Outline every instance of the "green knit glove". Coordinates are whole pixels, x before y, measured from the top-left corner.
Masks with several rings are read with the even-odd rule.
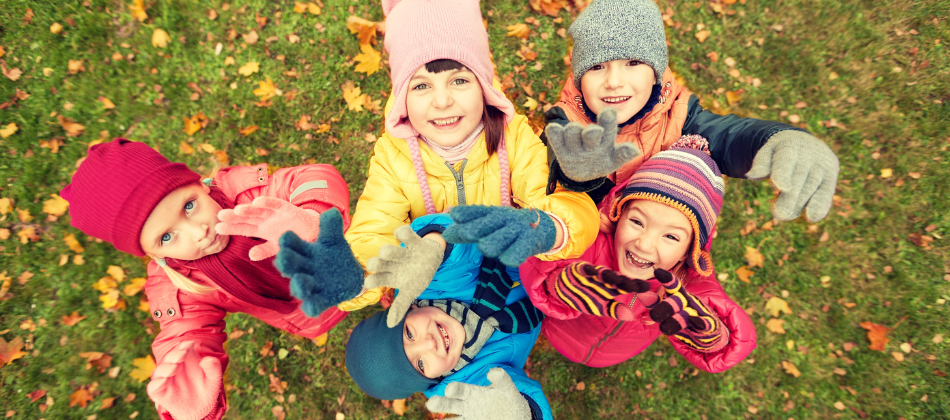
[[[447,242],[456,244],[471,243],[478,243],[477,248],[486,257],[497,258],[508,267],[520,266],[528,257],[551,250],[555,246],[557,230],[555,223],[547,213],[534,209],[517,209],[509,207],[495,206],[472,205],[455,207],[450,210],[450,216],[455,224],[448,226],[442,236]]]
[[[565,126],[555,123],[547,124],[546,131],[548,144],[554,152],[561,169],[566,176],[574,181],[588,181],[608,176],[628,162],[642,153],[633,143],[615,143],[618,131],[616,111],[608,107],[598,115],[596,124],[590,124],[585,127],[573,121]]]
[[[503,368],[493,368],[486,374],[492,386],[486,387],[457,382],[453,382],[445,387],[445,396],[434,396],[426,402],[426,406],[431,412],[453,414],[457,415],[459,420],[481,420],[485,419],[500,420],[528,420],[532,418],[530,406]]]
[[[775,133],[758,152],[754,158],[751,170],[746,174],[747,178],[757,180],[770,177],[773,185],[779,190],[779,194],[773,205],[772,212],[775,218],[781,221],[793,220],[799,216],[804,208],[807,218],[811,221],[818,221],[824,218],[830,210],[839,171],[839,163],[835,154],[825,143],[808,133],[791,130]]]
[[[408,224],[395,229],[394,234],[406,247],[398,247],[387,244],[381,248],[378,256],[368,260],[366,267],[368,271],[375,272],[365,279],[364,286],[368,289],[386,286],[398,289],[399,293],[393,301],[387,317],[388,328],[394,328],[404,318],[412,303],[428,286],[443,260],[444,250],[437,242],[419,237]]]

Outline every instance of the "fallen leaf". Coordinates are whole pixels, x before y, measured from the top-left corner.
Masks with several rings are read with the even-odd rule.
[[[194,152],[194,148],[186,143],[187,142],[182,141],[179,146],[179,151],[184,154],[189,155],[193,154]],[[188,118],[186,118],[186,133],[188,130]]]
[[[71,250],[77,253],[81,253],[85,251],[83,247],[76,238],[74,234],[70,233],[64,237],[64,241],[69,248]]]
[[[118,289],[109,290],[106,294],[98,296],[102,303],[102,307],[108,312],[114,312],[126,309],[126,304],[124,300],[120,298]]]
[[[900,352],[892,352],[891,354],[894,359],[898,362],[903,362],[905,358],[904,354]]]
[[[368,143],[373,143],[377,141],[377,137],[372,133],[366,133],[364,136],[364,140]]]
[[[786,361],[782,361],[781,364],[786,373],[790,374],[794,377],[796,378],[800,377],[801,373],[793,363]]]
[[[735,271],[738,276],[740,280],[746,283],[750,283],[750,277],[756,272],[749,270],[747,266],[743,266]]]
[[[67,67],[67,74],[71,75],[76,74],[83,72],[87,69],[85,69],[83,60],[68,60]]]
[[[943,342],[944,340],[944,335],[942,334],[936,334],[932,339],[931,341],[936,344],[939,344]]]
[[[272,341],[268,341],[261,349],[259,352],[263,358],[264,357],[273,356],[273,352],[271,350],[273,346],[273,342]]]
[[[65,117],[61,115],[57,115],[57,119],[60,125],[67,133],[67,137],[76,137],[82,134],[86,127],[82,125],[77,123],[73,120]]]
[[[101,403],[100,410],[113,407],[114,401],[117,397],[112,397],[110,398],[106,398],[101,401]]]
[[[239,68],[238,73],[244,76],[249,76],[259,71],[259,62],[249,62]]]
[[[935,239],[928,235],[922,235],[918,233],[912,233],[908,235],[908,240],[918,246],[926,249],[930,249],[930,243]]]
[[[256,31],[252,30],[250,33],[241,35],[244,42],[250,45],[256,44],[259,40],[259,36]]]
[[[21,69],[16,68],[8,69],[5,61],[0,59],[0,72],[6,77],[12,81],[17,81],[21,77],[22,73]]]
[[[20,239],[21,244],[26,244],[32,241],[34,242],[39,240],[39,237],[36,233],[34,226],[25,226],[18,231],[17,235]]]
[[[780,319],[772,318],[766,324],[767,329],[773,333],[778,334],[785,334],[786,332],[783,326],[785,321]]]
[[[34,273],[31,272],[27,270],[22,273],[21,274],[18,278],[18,282],[21,286],[22,285],[26,284],[33,276],[34,278]]]
[[[161,48],[165,48],[171,39],[168,33],[162,29],[159,28],[154,30],[152,36],[151,43],[153,47]]]
[[[381,56],[379,52],[374,49],[371,45],[365,44],[361,44],[360,47],[361,53],[354,57],[355,62],[356,61],[360,63],[355,66],[355,71],[365,73],[371,75],[379,70]]]
[[[891,330],[891,328],[867,321],[858,324],[863,328],[869,331],[867,335],[871,343],[869,347],[870,350],[884,351],[886,345],[890,339],[886,336]]]
[[[845,404],[839,401],[835,401],[837,402],[833,403],[834,408],[835,408],[840,411],[845,409],[846,408]]]
[[[536,12],[545,14],[553,17],[557,17],[560,10],[566,7],[568,4],[566,0],[530,0],[529,3],[532,9]],[[580,4],[587,3],[585,2]]]
[[[256,125],[251,125],[251,126],[240,128],[239,126],[239,133],[246,137],[255,132],[260,128]]]
[[[55,216],[60,216],[64,215],[68,208],[69,204],[68,202],[57,194],[49,194],[52,198],[43,202],[43,212]]]
[[[892,169],[888,168],[881,169],[881,171],[880,178],[885,179],[890,177],[894,174],[893,173]]]
[[[367,45],[376,44],[377,40],[377,36],[376,31],[377,23],[352,15],[347,18],[346,27],[350,32],[352,34],[358,34],[357,37],[360,45]]]
[[[314,3],[311,2],[307,4],[307,12],[313,15],[320,15],[321,11],[320,7]]]
[[[400,416],[403,416],[406,410],[406,399],[399,399],[392,402],[392,408],[394,413]]]
[[[138,21],[143,22],[148,18],[147,14],[145,13],[145,9],[143,4],[143,0],[133,0],[133,5],[128,6],[131,16]]]
[[[773,317],[778,317],[779,313],[783,312],[787,314],[791,314],[793,313],[786,301],[778,297],[772,296],[767,302],[765,306],[765,310],[771,312]]]
[[[87,370],[93,367],[96,367],[98,373],[104,373],[111,365],[112,358],[111,356],[101,352],[82,352],[78,355],[88,360],[85,369]]]
[[[128,296],[134,296],[143,289],[147,279],[145,278],[132,278],[129,284],[124,287],[123,292]]]
[[[32,403],[36,401],[45,396],[46,396],[46,391],[41,389],[29,393],[26,397],[30,398],[31,402]]]
[[[833,371],[834,374],[841,376],[845,376],[847,373],[847,371],[841,368],[834,368]]]
[[[28,353],[21,351],[24,346],[24,342],[20,337],[16,337],[8,343],[0,336],[0,366],[4,366],[9,364],[13,361],[27,355]],[[9,283],[9,278],[6,278],[5,283]],[[0,277],[4,277],[2,274]]]
[[[76,391],[69,396],[69,406],[72,407],[78,404],[82,408],[86,408],[88,402],[92,401],[93,397],[88,391],[85,387]]]
[[[702,43],[711,35],[711,31],[709,30],[701,30],[703,31],[699,31],[694,35],[697,40],[701,43]]]
[[[50,32],[53,34],[58,34],[62,32],[63,28],[63,27],[60,23],[56,22],[54,22],[50,27]]]
[[[745,257],[748,263],[748,268],[758,267],[762,269],[764,262],[764,256],[755,248],[745,246]]]
[[[28,222],[33,219],[28,209],[16,209],[18,216],[19,220],[22,222]]]
[[[741,98],[741,93],[736,91],[727,91],[725,95],[727,100],[728,105],[732,106],[739,102]]]
[[[116,280],[116,282],[120,283],[125,280],[125,275],[124,271],[121,267],[113,265],[109,265],[106,271],[109,276]]]
[[[909,354],[912,350],[912,348],[911,344],[905,342],[905,343],[900,344],[899,348],[905,353]]]
[[[96,99],[103,104],[103,109],[113,109],[115,108],[115,104],[109,99],[103,96],[100,96]]]
[[[523,39],[528,39],[531,29],[527,24],[523,23],[519,23],[513,25],[507,26],[507,36],[511,37],[515,37]]]
[[[132,363],[136,368],[131,371],[129,376],[137,380],[141,383],[150,378],[152,372],[155,368],[155,362],[151,355],[147,355],[146,357],[133,359]]]
[[[357,112],[363,111],[364,95],[359,87],[355,86],[352,81],[346,81],[344,85],[341,86],[343,97],[347,104],[349,110]]]
[[[0,138],[7,138],[14,134],[14,133],[18,131],[18,126],[14,123],[10,123],[5,127],[1,129],[0,130]]]
[[[279,96],[282,92],[277,88],[272,80],[268,76],[265,81],[259,81],[259,88],[253,90],[253,94],[259,97],[261,101],[265,101],[275,96]]]
[[[79,322],[86,318],[86,316],[80,316],[77,311],[73,311],[70,315],[66,315],[62,316],[62,323],[67,326],[74,326]]]

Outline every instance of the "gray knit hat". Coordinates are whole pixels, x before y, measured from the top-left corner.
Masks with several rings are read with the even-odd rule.
[[[573,40],[572,71],[575,87],[580,88],[581,77],[593,66],[610,61],[623,59],[630,60],[638,60],[652,67],[656,76],[656,84],[661,83],[663,74],[668,64],[668,55],[665,30],[660,10],[653,0],[593,0],[568,29]]]

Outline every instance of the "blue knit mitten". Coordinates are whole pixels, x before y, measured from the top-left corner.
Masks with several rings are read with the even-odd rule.
[[[450,243],[478,243],[478,250],[488,258],[498,258],[505,265],[511,267],[518,266],[531,256],[548,251],[555,245],[557,229],[553,220],[545,212],[533,209],[516,209],[508,207],[473,205],[452,208],[449,214],[455,223],[447,228],[443,233],[443,238]]]
[[[282,275],[291,279],[290,290],[293,296],[303,301],[301,308],[307,316],[314,317],[331,307],[354,298],[363,290],[364,270],[353,254],[343,235],[343,219],[338,209],[334,208],[320,214],[320,232],[316,241],[312,243],[304,241],[292,231],[285,232],[279,239],[280,250],[275,258],[275,265]]]

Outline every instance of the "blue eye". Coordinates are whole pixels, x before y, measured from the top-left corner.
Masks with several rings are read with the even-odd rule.
[[[186,212],[188,212],[192,211],[195,207],[196,200],[192,200],[185,204],[184,208]]]
[[[417,361],[417,365],[419,369],[423,374],[425,373],[424,370],[423,362],[422,362],[421,358]]]
[[[666,238],[673,240],[677,242],[679,242],[679,239],[673,235],[666,235]]]
[[[172,239],[172,235],[170,233],[166,233],[162,236],[161,241],[161,242],[163,245],[168,242]]]
[[[411,341],[415,341],[414,340],[412,333],[408,330],[408,326],[405,331],[406,331],[407,338]]]

